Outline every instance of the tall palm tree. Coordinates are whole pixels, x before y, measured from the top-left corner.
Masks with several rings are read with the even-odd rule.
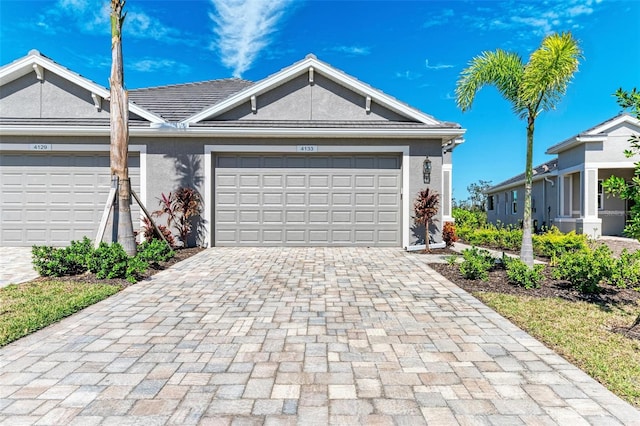
[[[523,214],[523,237],[520,258],[529,266],[533,265],[532,225],[531,220],[531,195],[533,171],[533,148],[535,121],[540,113],[554,108],[566,92],[569,83],[577,70],[582,54],[580,47],[569,31],[565,33],[548,35],[543,40],[540,47],[531,54],[529,62],[525,64],[519,55],[499,49],[495,51],[485,52],[471,60],[468,67],[463,70],[456,86],[456,103],[463,112],[470,109],[477,93],[481,88],[487,85],[495,86],[502,96],[512,104],[513,110],[519,117],[526,120],[527,126],[524,209]]]
[[[129,138],[128,121],[128,96],[124,86],[122,48],[122,25],[126,15],[123,11],[126,0],[111,0],[111,10],[112,62],[110,80],[110,157],[111,173],[119,178],[117,203],[118,213],[117,218],[116,239],[123,247],[126,253],[131,256],[136,255],[136,247],[130,205],[131,194],[130,189],[130,182],[128,172],[128,142]]]

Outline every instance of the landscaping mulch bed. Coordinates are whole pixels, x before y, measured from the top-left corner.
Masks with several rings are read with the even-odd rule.
[[[155,264],[151,264],[145,273],[140,277],[140,281],[150,277],[168,268],[173,265],[199,253],[205,249],[197,246],[191,248],[180,248],[174,249],[175,255],[173,258],[166,262],[160,262]],[[105,284],[114,285],[122,287],[127,287],[135,284],[129,282],[124,279],[99,279],[93,273],[87,272],[86,273],[78,275],[55,278],[58,281],[85,282],[83,283]],[[39,277],[33,281],[51,280],[51,277]]]
[[[459,270],[459,266],[439,263],[430,263],[430,267],[458,286],[470,293],[481,292],[490,292],[541,298],[559,298],[570,301],[576,302],[580,301],[597,304],[605,308],[618,305],[640,306],[640,292],[632,289],[622,289],[608,285],[601,285],[600,293],[588,294],[582,293],[574,289],[568,281],[554,279],[551,275],[550,268],[546,268],[544,272],[545,277],[539,289],[528,289],[509,283],[505,270],[496,270],[489,272],[489,277],[487,281],[475,280],[470,280],[463,277]],[[630,327],[616,327],[613,331],[635,339],[640,339],[640,324]]]

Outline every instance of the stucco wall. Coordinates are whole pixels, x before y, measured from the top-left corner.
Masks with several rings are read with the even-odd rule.
[[[103,99],[101,112],[96,109],[90,92],[66,80],[51,72],[43,70],[44,81],[37,80],[35,72],[27,74],[2,86],[0,94],[0,109],[5,117],[9,110],[11,117],[32,118],[109,118],[109,102]]]
[[[252,112],[250,101],[219,116],[217,120],[229,120],[233,119],[248,120],[325,120],[330,121],[335,120],[342,121],[347,120],[370,121],[378,120],[407,121],[403,117],[376,104],[374,99],[371,103],[370,113],[365,111],[365,96],[356,93],[316,73],[314,77],[314,84],[310,85],[307,73],[256,97],[256,113]]]

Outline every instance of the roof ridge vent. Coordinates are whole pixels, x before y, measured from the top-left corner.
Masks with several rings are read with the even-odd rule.
[[[28,52],[28,55],[33,55],[42,56],[40,52],[36,49],[33,49]]]

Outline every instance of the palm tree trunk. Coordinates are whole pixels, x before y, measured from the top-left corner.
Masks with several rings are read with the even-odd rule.
[[[523,236],[520,257],[522,261],[530,267],[533,267],[534,263],[532,236],[532,216],[531,212],[532,206],[531,198],[532,194],[533,160],[533,141],[535,122],[534,112],[530,112],[528,116],[527,132],[525,181],[524,188],[523,230]]]
[[[131,197],[128,170],[128,96],[124,88],[121,28],[124,20],[123,11],[125,0],[111,0],[111,7],[112,63],[110,81],[110,155],[111,173],[119,178],[118,203],[118,219],[116,239],[123,247],[126,253],[131,256],[136,255],[136,247],[131,214],[130,203]]]

